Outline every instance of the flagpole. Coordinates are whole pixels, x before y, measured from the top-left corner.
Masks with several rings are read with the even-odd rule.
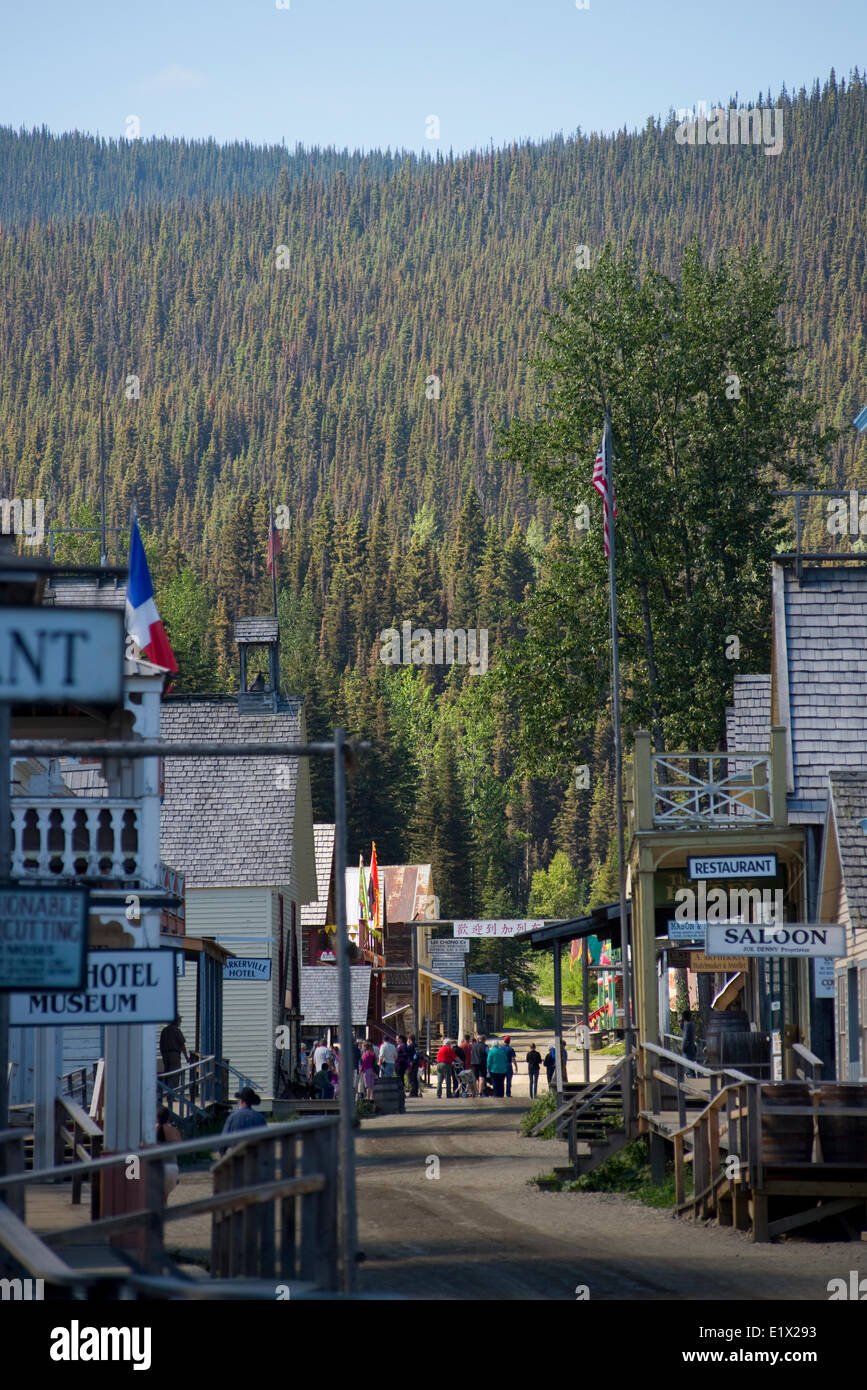
[[[276,619],[278,613],[277,604],[277,558],[276,549],[273,543],[274,530],[272,495],[269,490],[269,548],[271,555],[272,592],[273,602],[273,614]]]
[[[624,1074],[622,1090],[625,1128],[629,1134],[632,1100],[630,1052],[632,1047],[634,1023],[631,1012],[631,972],[629,956],[630,934],[627,916],[625,886],[626,878],[622,775],[622,746],[620,704],[619,645],[615,552],[616,548],[615,497],[613,474],[613,442],[609,412],[606,408],[603,439],[607,439],[609,452],[608,467],[609,504],[610,510],[609,587],[611,640],[611,669],[612,689],[611,693],[615,770],[615,790],[619,870],[618,874],[625,1045]]]

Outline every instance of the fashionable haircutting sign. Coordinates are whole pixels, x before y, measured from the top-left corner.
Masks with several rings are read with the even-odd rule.
[[[753,922],[731,923],[719,923],[707,922],[705,952],[708,957],[735,954],[748,957],[800,956],[807,957],[837,957],[845,955],[845,928],[837,924],[813,924],[781,922],[763,923]]]
[[[687,856],[687,875],[690,880],[711,879],[760,878],[772,878],[777,876],[777,856],[774,852],[767,854],[749,854],[718,856]]]
[[[4,991],[30,989],[75,990],[84,986],[88,931],[88,889],[48,889],[1,888],[0,893],[0,988]]]

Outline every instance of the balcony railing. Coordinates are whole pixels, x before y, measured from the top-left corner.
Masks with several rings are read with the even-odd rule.
[[[674,754],[651,754],[653,813],[654,824],[662,828],[743,824],[771,824],[770,798],[771,754],[686,753]]]
[[[769,749],[741,749],[728,752],[654,752],[648,731],[636,731],[633,763],[624,768],[630,834],[659,830],[675,832],[709,829],[747,830],[764,826],[784,828],[787,824],[787,754],[785,729],[776,725],[770,729]]]
[[[23,796],[12,798],[12,827],[13,831],[12,874],[16,879],[63,880],[136,880],[142,877],[140,830],[141,802],[111,798],[44,798]]]

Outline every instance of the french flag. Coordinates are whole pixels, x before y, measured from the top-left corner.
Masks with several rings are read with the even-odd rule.
[[[132,527],[128,578],[125,610],[127,631],[148,661],[171,672],[177,672],[179,668],[155,603],[153,587],[137,520]]]

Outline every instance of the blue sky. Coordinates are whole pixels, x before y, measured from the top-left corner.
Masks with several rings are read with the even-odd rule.
[[[867,26],[865,0],[591,0],[588,9],[578,10],[574,0],[287,0],[202,0],[4,0],[0,60],[0,124],[124,135],[128,115],[139,116],[141,134],[276,143],[457,151],[577,129],[609,131],[643,125],[647,115],[739,95],[748,101],[784,83],[791,90],[865,65]],[[439,117],[439,140],[426,139],[426,118]]]

